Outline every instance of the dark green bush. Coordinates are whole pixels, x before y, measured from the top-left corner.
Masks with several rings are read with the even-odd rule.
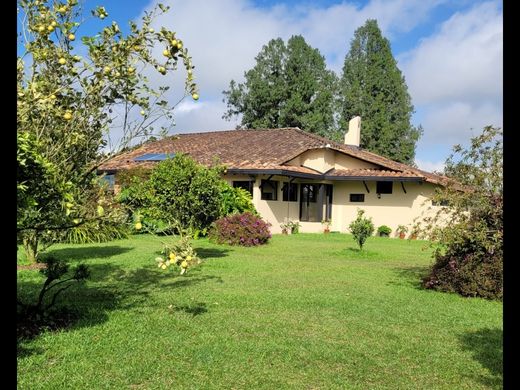
[[[251,194],[246,190],[242,188],[230,186],[227,182],[223,182],[221,189],[221,193],[220,197],[221,201],[220,208],[220,217],[238,213],[250,212],[253,214],[258,214],[253,204]]]
[[[378,236],[383,237],[389,237],[392,230],[391,228],[385,225],[383,225],[378,227],[377,232]]]

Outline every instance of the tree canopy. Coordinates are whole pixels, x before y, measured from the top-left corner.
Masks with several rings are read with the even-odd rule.
[[[404,78],[392,54],[389,41],[383,37],[376,20],[367,20],[365,24],[356,30],[348,53],[345,58],[341,80],[340,97],[341,104],[340,115],[342,128],[348,129],[348,121],[356,116],[360,116],[362,121],[360,147],[394,160],[405,163],[413,163],[416,143],[422,132],[421,127],[415,128],[411,123],[411,116],[414,111]]]
[[[130,32],[124,35],[117,23],[104,21],[108,16],[107,10],[99,5],[91,14],[104,26],[99,34],[77,39],[76,35],[86,18],[77,0],[68,0],[64,3],[36,0],[18,0],[19,26],[19,54],[17,58],[17,136],[18,144],[17,187],[19,191],[17,202],[17,230],[20,238],[38,242],[44,233],[69,229],[75,226],[87,226],[94,221],[93,228],[99,230],[101,220],[108,221],[114,216],[104,198],[105,194],[96,173],[98,165],[112,155],[105,150],[109,146],[113,153],[139,137],[149,137],[158,118],[171,118],[173,109],[163,97],[170,86],[169,78],[158,88],[151,87],[145,72],[153,71],[165,76],[176,69],[180,61],[186,70],[185,96],[198,100],[197,87],[193,81],[193,64],[187,50],[175,32],[162,28],[157,31],[150,26],[156,16],[168,11],[168,7],[159,4],[152,12],[145,13],[140,25],[130,21]],[[118,125],[120,146],[111,145],[111,132]],[[162,57],[154,56],[152,50],[161,46]]]
[[[335,126],[334,115],[334,93],[337,80],[335,74],[326,68],[325,60],[318,50],[308,45],[301,35],[290,37],[286,45],[281,38],[270,40],[257,55],[255,67],[245,72],[245,83],[230,82],[229,90],[223,92],[228,109],[222,118],[229,119],[241,115],[240,128],[264,128],[297,127],[309,132],[339,140],[340,136]]]

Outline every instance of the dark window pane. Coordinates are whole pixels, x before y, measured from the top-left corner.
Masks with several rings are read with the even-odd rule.
[[[276,181],[266,180],[262,180],[261,183],[261,199],[264,200],[277,200],[277,186],[278,182]]]
[[[283,201],[297,201],[297,184],[295,183],[284,183],[283,187],[282,188],[283,197]]]
[[[365,194],[350,194],[350,202],[364,202],[365,200]]]
[[[378,181],[376,184],[376,193],[381,194],[392,194],[393,182],[389,181]]]

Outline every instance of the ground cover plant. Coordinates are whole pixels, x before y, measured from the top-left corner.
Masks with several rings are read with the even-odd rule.
[[[249,247],[215,245],[205,238],[193,241],[194,249],[204,262],[183,275],[158,268],[154,259],[161,253],[156,236],[142,235],[102,244],[72,245],[59,244],[49,249],[47,255],[70,260],[71,268],[84,262],[92,272],[84,285],[74,284],[58,301],[59,307],[69,307],[74,315],[67,327],[56,331],[44,331],[32,338],[19,340],[17,375],[19,388],[57,389],[62,388],[150,389],[154,388],[357,389],[377,388],[384,389],[502,389],[502,306],[500,302],[425,289],[420,286],[420,278],[427,274],[432,261],[430,249],[422,250],[426,242],[372,237],[361,252],[351,236],[343,234],[300,234],[296,235],[274,235],[267,246]],[[38,292],[44,278],[37,270],[18,270],[18,289],[21,300]],[[25,262],[21,250],[19,264]]]

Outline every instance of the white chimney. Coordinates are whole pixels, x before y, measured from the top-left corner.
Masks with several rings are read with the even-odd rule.
[[[359,147],[360,141],[360,132],[361,118],[360,116],[356,116],[349,121],[349,127],[348,131],[345,135],[345,139],[344,144]]]

